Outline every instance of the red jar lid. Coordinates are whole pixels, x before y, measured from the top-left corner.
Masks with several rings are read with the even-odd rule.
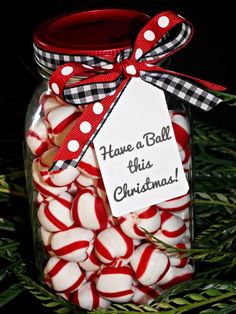
[[[130,47],[132,42],[144,24],[148,21],[150,17],[144,13],[136,10],[116,9],[98,9],[100,10],[95,10],[79,12],[69,14],[53,18],[48,20],[39,26],[34,35],[34,44],[42,50],[50,52],[77,55],[81,54],[85,55],[108,56],[115,56],[119,51]]]

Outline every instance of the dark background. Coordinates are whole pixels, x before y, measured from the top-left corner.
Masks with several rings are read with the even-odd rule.
[[[6,136],[16,138],[21,142],[23,138],[24,120],[28,104],[36,87],[41,79],[37,73],[33,58],[32,41],[32,36],[35,29],[40,23],[48,18],[59,14],[78,10],[102,8],[125,8],[140,9],[151,15],[155,14],[164,10],[172,10],[183,16],[193,23],[195,27],[195,35],[189,45],[172,57],[171,69],[217,83],[227,87],[229,93],[236,94],[235,69],[235,50],[234,46],[236,42],[235,30],[235,13],[232,0],[217,1],[187,0],[153,0],[137,1],[97,1],[44,0],[23,2],[14,0],[1,4],[0,33],[1,44],[0,53],[0,73],[1,77],[0,96],[1,113],[0,118],[0,138]],[[200,119],[220,127],[236,131],[235,115],[236,109],[223,103],[206,114],[192,108],[193,119]],[[1,314],[21,310],[25,313],[51,313],[44,309],[39,302],[26,292],[13,302],[1,310]],[[1,148],[1,157],[21,154],[19,145],[9,149],[9,145]],[[33,261],[33,256],[30,238],[27,243],[23,243],[23,250],[26,257]]]

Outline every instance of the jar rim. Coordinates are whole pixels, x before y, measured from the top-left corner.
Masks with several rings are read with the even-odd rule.
[[[137,34],[142,27],[151,17],[142,11],[127,9],[95,9],[97,10],[79,11],[66,14],[49,19],[40,25],[35,31],[33,40],[34,44],[45,51],[66,54],[78,55],[79,54],[95,56],[113,56],[122,50],[130,47]]]

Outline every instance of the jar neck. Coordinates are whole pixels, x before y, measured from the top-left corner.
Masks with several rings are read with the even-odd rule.
[[[52,76],[53,70],[51,70],[45,67],[40,64],[35,60],[36,62],[37,68],[36,66],[37,71],[42,78],[47,80],[48,81],[49,81],[51,74]]]

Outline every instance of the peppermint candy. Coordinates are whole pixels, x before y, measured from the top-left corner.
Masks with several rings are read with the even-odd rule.
[[[176,140],[179,150],[181,150],[185,149],[189,142],[190,132],[189,122],[185,114],[178,112],[174,112],[172,115],[172,124],[175,135]]]
[[[107,213],[103,200],[96,194],[95,189],[91,188],[82,188],[77,194],[73,202],[72,211],[72,216],[77,225],[88,229],[97,230],[101,230],[107,228],[109,224],[109,217],[110,213]]]
[[[134,293],[132,284],[134,275],[132,269],[128,266],[124,266],[122,267],[106,267],[102,269],[96,283],[96,288],[100,296],[112,302],[121,303],[129,302],[132,298]]]
[[[155,233],[160,227],[161,222],[160,218],[160,214],[159,210],[157,206],[153,205],[151,207],[139,210],[133,213],[118,218],[118,222],[123,232],[128,236],[134,239],[142,239],[146,238],[146,236],[144,232],[141,228],[143,228],[149,232],[151,233]]]
[[[93,309],[103,308],[107,308],[110,304],[111,302],[108,301],[101,297],[98,292],[94,283],[92,282],[88,282],[83,285],[78,290],[74,292],[72,298],[72,302],[77,305],[84,309],[91,311]]]
[[[84,282],[85,278],[85,274],[81,270],[78,264],[73,262],[69,262],[59,258],[56,256],[52,256],[48,261],[44,269],[45,280],[47,284],[53,288],[57,292],[64,292],[62,293],[72,292],[78,289]]]
[[[67,104],[68,105],[62,105],[50,110],[47,114],[45,118],[45,120],[48,126],[49,133],[49,137],[52,143],[56,146],[60,147],[64,141],[66,137],[81,114],[79,110],[75,107],[71,105]]]
[[[51,240],[51,247],[54,253],[65,260],[73,262],[77,262],[84,261],[93,248],[94,235],[93,231],[78,227],[73,228],[58,232],[54,234]]]
[[[122,266],[128,264],[131,257],[133,253],[134,247],[133,240],[123,233],[123,231],[118,227],[111,227],[106,229],[102,231],[98,234],[94,244],[95,250],[97,256],[105,265],[114,266]]]
[[[33,155],[38,156],[39,156],[50,148],[52,145],[49,138],[48,134],[48,130],[46,125],[43,119],[42,118],[37,121],[37,122],[32,124],[30,128],[26,131],[26,142],[28,147]]]
[[[131,266],[134,270],[136,279],[144,286],[149,286],[159,282],[164,276],[170,267],[170,263],[169,259],[166,254],[162,253],[151,244],[147,243],[142,244],[135,250],[130,262]]]
[[[51,232],[55,232],[68,229],[69,228],[74,224],[74,222],[71,215],[71,210],[73,198],[69,193],[65,192],[61,193],[58,197],[51,200],[42,202],[37,213],[38,218],[40,223],[47,231]]]
[[[134,294],[132,298],[132,302],[133,302],[136,304],[141,304],[139,305],[146,304],[148,305],[153,301],[160,295],[163,290],[158,285],[144,286],[140,284],[138,284],[134,289]]]

